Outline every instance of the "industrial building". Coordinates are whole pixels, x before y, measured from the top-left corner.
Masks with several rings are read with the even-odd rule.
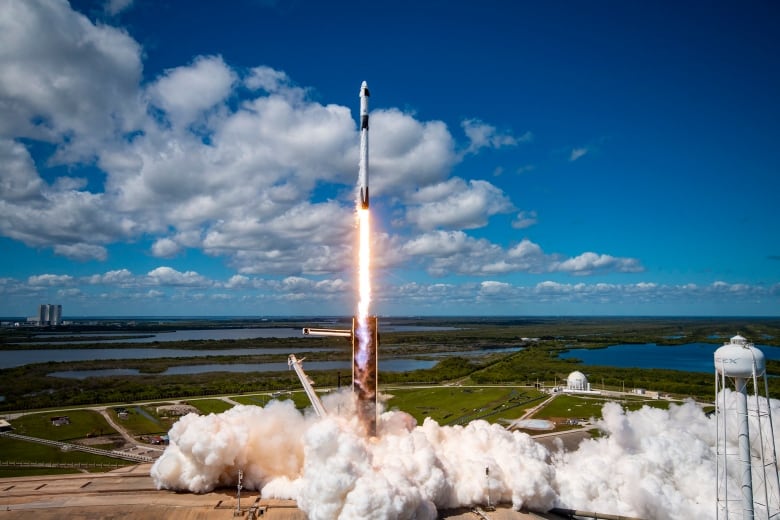
[[[62,305],[58,304],[40,304],[37,319],[38,326],[58,326],[62,324]]]

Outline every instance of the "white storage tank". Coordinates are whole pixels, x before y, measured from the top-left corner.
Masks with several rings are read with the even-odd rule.
[[[737,335],[731,338],[730,343],[726,344],[715,351],[714,356],[715,367],[718,372],[728,377],[743,378],[752,378],[755,372],[755,376],[761,376],[765,373],[766,364],[764,354],[750,343],[743,336]]]

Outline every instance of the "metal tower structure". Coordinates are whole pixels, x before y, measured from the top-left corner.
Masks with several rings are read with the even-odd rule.
[[[714,355],[717,435],[717,519],[741,518],[745,520],[780,518],[780,482],[766,375],[766,364],[764,354],[741,336],[737,335],[728,343],[716,350]],[[733,441],[736,434],[737,452],[733,451]],[[752,395],[748,396],[748,389],[752,381]],[[739,493],[736,492],[734,481],[739,485]],[[730,381],[735,391],[729,393]],[[736,502],[741,502],[741,507],[737,507]],[[760,395],[762,385],[764,394]]]

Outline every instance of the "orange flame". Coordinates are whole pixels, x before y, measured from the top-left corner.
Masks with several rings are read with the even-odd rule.
[[[369,210],[364,208],[358,207],[359,243],[359,297],[357,314],[358,322],[357,332],[359,341],[360,352],[362,355],[369,340],[370,342],[367,320],[371,298],[370,263],[370,235]],[[365,363],[360,363],[360,358],[358,363],[362,368]],[[365,359],[365,356],[358,356],[361,357]]]

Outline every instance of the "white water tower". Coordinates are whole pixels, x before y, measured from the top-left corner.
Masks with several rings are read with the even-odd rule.
[[[737,335],[714,352],[717,434],[717,519],[741,518],[747,520],[757,518],[780,518],[780,484],[765,366],[765,356],[742,336]],[[729,489],[729,474],[730,470],[740,488],[741,494]],[[760,396],[759,381],[763,381],[764,395]],[[736,429],[737,452],[732,449]],[[733,382],[734,392],[727,391],[729,381]],[[748,386],[752,380],[752,395],[748,396]],[[736,513],[740,509],[734,502],[741,502],[741,516]]]

